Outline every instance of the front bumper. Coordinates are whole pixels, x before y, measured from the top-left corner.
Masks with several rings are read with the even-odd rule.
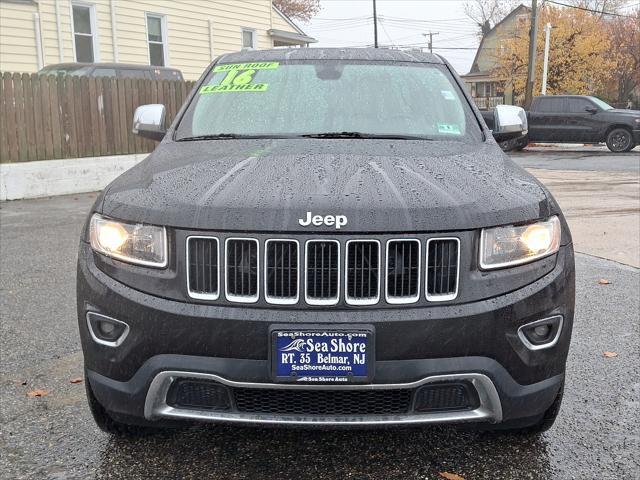
[[[640,129],[636,129],[632,131],[632,133],[635,146],[640,145]]]
[[[109,277],[96,267],[90,249],[84,243],[80,251],[78,274],[78,307],[80,331],[89,383],[98,401],[115,417],[131,420],[189,419],[222,422],[328,425],[410,424],[440,422],[486,422],[497,423],[541,416],[553,402],[562,384],[572,328],[574,297],[574,271],[572,246],[561,247],[554,269],[531,284],[504,295],[473,303],[423,308],[325,310],[286,310],[189,304],[157,297],[133,289]],[[451,412],[414,413],[410,408],[405,414],[383,415],[334,415],[266,414],[241,412],[233,405],[225,412],[176,408],[167,404],[166,395],[171,383],[178,378],[203,378],[217,382],[229,388],[314,390],[319,389],[408,389],[412,392],[422,385],[455,379],[471,382],[481,400],[477,408]],[[268,358],[270,325],[285,323],[298,327],[305,324],[339,325],[364,323],[375,328],[375,374],[371,383],[360,385],[293,385],[273,384]],[[86,311],[98,312],[126,322],[131,328],[126,340],[117,348],[96,344],[87,329]],[[531,350],[519,339],[518,330],[524,324],[555,315],[563,316],[563,327],[556,342],[550,349]]]

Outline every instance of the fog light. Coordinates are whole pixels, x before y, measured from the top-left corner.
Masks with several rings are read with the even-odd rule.
[[[534,334],[541,339],[546,339],[548,336],[551,330],[551,326],[547,324],[543,324],[545,325],[540,325],[535,327],[533,330]]]
[[[551,317],[535,321],[524,325],[519,328],[517,333],[524,346],[530,350],[538,350],[552,347],[557,343],[562,329],[563,319],[561,315]]]
[[[93,312],[87,312],[87,323],[90,335],[96,343],[107,346],[116,347],[122,344],[129,332],[129,327],[125,322]]]

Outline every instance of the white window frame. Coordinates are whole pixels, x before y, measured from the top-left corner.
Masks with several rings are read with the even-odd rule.
[[[100,62],[100,53],[98,32],[96,14],[96,9],[95,4],[81,1],[71,1],[69,5],[72,44],[74,61],[78,63],[75,40],[76,36],[73,13],[73,8],[77,6],[78,7],[88,8],[90,13],[90,22],[93,53],[93,62],[95,63]],[[78,35],[85,36],[89,36],[86,34],[78,33]]]
[[[240,44],[241,46],[241,50],[250,49],[248,48],[255,49],[256,49],[256,30],[251,28],[247,28],[243,27],[241,30],[241,40]],[[244,44],[244,33],[246,32],[250,32],[252,36],[252,45],[249,47],[245,47]]]
[[[149,44],[162,44],[163,48],[163,53],[164,67],[169,67],[169,49],[167,33],[167,24],[166,15],[150,12],[145,12],[145,35],[147,46],[148,65],[152,66],[151,65],[150,53]],[[148,17],[158,18],[161,22],[161,30],[162,42],[151,41],[149,40],[148,23]]]

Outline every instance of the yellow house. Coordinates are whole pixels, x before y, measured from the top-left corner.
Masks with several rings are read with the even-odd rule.
[[[461,76],[479,108],[484,109],[491,109],[498,104],[513,104],[516,100],[510,87],[505,84],[504,80],[496,77],[493,72],[497,64],[497,53],[500,48],[500,42],[502,38],[518,35],[527,35],[529,27],[531,8],[521,4],[513,10],[492,28],[485,33],[482,38],[474,59],[469,73]]]
[[[34,72],[49,64],[69,62],[113,62],[174,67],[180,69],[186,79],[197,79],[207,64],[218,55],[247,48],[263,49],[284,46],[305,46],[316,41],[305,33],[267,0],[0,0],[0,71],[19,72]]]

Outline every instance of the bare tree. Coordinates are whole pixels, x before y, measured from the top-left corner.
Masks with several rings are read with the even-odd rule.
[[[308,21],[321,10],[320,0],[273,0],[273,5],[290,18],[304,21]]]
[[[516,0],[472,0],[465,3],[464,8],[465,13],[479,28],[479,35],[484,35],[516,7],[519,2]]]
[[[614,13],[618,13],[625,4],[627,3],[626,0],[570,0],[565,3],[572,5],[589,9],[600,12]]]

